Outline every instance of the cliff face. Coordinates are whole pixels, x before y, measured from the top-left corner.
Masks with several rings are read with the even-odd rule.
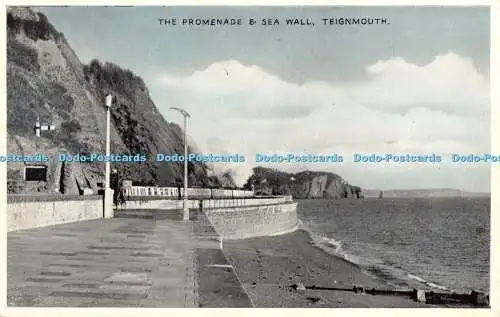
[[[82,64],[65,39],[49,22],[45,16],[28,8],[9,7],[7,14],[7,111],[8,153],[22,155],[44,154],[49,156],[47,182],[34,184],[20,181],[24,163],[8,163],[8,177],[18,184],[16,191],[61,192],[75,194],[87,187],[97,190],[97,184],[104,180],[104,163],[59,163],[56,156],[61,152],[88,154],[92,152],[105,154],[105,135],[106,113],[104,102],[105,96],[109,93],[115,96],[115,102],[111,110],[111,154],[140,154],[149,156],[147,162],[121,163],[112,163],[112,169],[121,169],[125,163],[132,178],[143,183],[164,186],[171,185],[183,178],[183,163],[169,164],[154,162],[155,153],[183,153],[183,131],[178,125],[166,122],[151,99],[144,81],[131,72],[111,63],[91,62],[88,66]],[[217,186],[221,183],[218,177],[212,176],[208,167],[201,164],[189,164],[190,183],[194,186]],[[34,127],[38,115],[42,125],[49,124],[55,125],[56,131],[43,131],[40,138],[35,138]],[[190,144],[190,152],[196,152],[195,144]]]
[[[291,195],[295,198],[300,199],[305,199],[324,198],[331,199],[354,198],[362,198],[360,187],[349,185],[343,178],[336,174],[327,172],[319,172],[305,171],[294,174],[282,172],[274,169],[259,167],[255,167],[244,188],[250,189],[254,184],[256,192],[264,194]]]

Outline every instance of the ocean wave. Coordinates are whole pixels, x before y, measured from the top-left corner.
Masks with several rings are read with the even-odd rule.
[[[355,265],[359,266],[360,259],[354,256],[343,251],[343,241],[339,240],[329,237],[313,229],[311,225],[307,225],[301,221],[299,228],[309,233],[313,243],[313,245],[319,248],[328,253],[341,258]]]
[[[398,289],[419,288],[428,288],[436,290],[451,291],[450,289],[444,286],[428,281],[421,277],[404,271],[398,264],[391,261],[383,260],[355,255],[351,254],[343,248],[344,242],[336,238],[330,237],[319,231],[314,229],[313,223],[306,224],[300,220],[299,228],[308,232],[312,240],[313,245],[332,255],[336,256],[361,268],[364,273],[374,278],[381,279],[390,286]]]
[[[415,280],[432,288],[448,291],[450,291],[450,289],[444,286],[431,282],[427,281],[421,277],[411,274],[407,274],[408,278],[412,280]]]
[[[331,246],[335,249],[336,252],[341,252],[342,250],[342,241],[336,240],[333,238],[331,238],[324,236],[320,238],[324,241],[322,242],[325,243]]]

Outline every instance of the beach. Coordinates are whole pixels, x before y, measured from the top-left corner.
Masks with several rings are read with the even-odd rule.
[[[301,283],[307,286],[350,288],[354,285],[379,289],[391,289],[384,281],[372,277],[362,272],[359,267],[341,258],[327,253],[314,245],[308,233],[302,229],[297,231],[279,236],[263,237],[242,240],[224,241],[224,254],[233,266],[241,283],[251,299],[254,307],[265,308],[277,307],[286,308],[308,308],[319,307],[342,308],[399,308],[434,307],[431,305],[419,303],[407,298],[395,296],[369,295],[364,295],[346,291],[314,290],[296,291],[290,288],[291,285]]]

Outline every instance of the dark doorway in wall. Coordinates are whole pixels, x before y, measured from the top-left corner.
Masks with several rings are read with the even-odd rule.
[[[46,182],[47,180],[47,166],[45,165],[28,165],[30,166],[25,166],[24,173],[24,180],[27,181],[41,181]]]

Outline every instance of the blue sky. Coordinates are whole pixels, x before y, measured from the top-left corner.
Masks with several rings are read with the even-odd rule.
[[[188,129],[190,136],[204,152],[227,152],[247,155],[251,163],[255,152],[335,152],[345,155],[350,162],[353,152],[434,153],[446,155],[453,152],[481,152],[489,150],[489,8],[403,7],[156,7],[46,7],[40,9],[66,38],[84,64],[94,58],[115,63],[132,70],[144,79],[157,106],[168,121],[181,121],[177,114],[167,110],[172,105],[179,105],[193,114]],[[418,188],[447,187],[481,191],[489,190],[489,168],[476,166],[458,167],[448,164],[420,166],[363,166],[347,162],[341,165],[286,165],[279,168],[292,171],[303,169],[335,171],[351,182],[366,188]],[[278,26],[165,26],[158,23],[158,18],[235,17],[246,21],[250,18],[283,18],[291,16],[313,20],[315,27],[286,26],[283,22]],[[352,26],[322,26],[322,17],[387,17],[389,25]],[[244,180],[253,164],[231,166],[238,180]]]

